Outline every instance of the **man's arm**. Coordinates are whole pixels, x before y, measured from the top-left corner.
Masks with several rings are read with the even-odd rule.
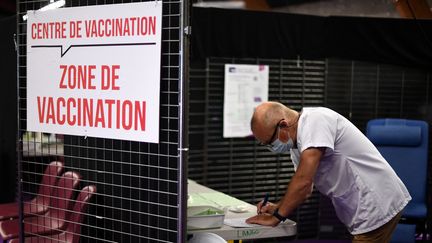
[[[299,165],[287,188],[284,196],[281,201],[277,204],[279,214],[285,217],[287,216],[311,195],[313,188],[313,180],[317,170],[319,163],[326,148],[308,148],[302,152]],[[262,212],[267,212],[269,213],[260,214],[247,219],[246,223],[255,223],[263,225],[269,225],[276,226],[280,221],[275,217],[271,215],[275,208],[269,209],[263,208]]]

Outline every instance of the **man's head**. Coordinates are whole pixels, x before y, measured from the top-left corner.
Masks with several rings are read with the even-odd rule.
[[[278,139],[283,142],[287,142],[290,138],[296,141],[296,132],[297,128],[298,112],[295,111],[277,102],[265,102],[256,107],[253,116],[251,120],[251,129],[256,139],[257,139],[263,144],[269,145]]]

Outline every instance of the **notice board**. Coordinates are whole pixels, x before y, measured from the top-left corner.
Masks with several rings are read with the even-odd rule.
[[[270,66],[266,65],[229,64],[225,64],[224,87],[223,138],[238,137],[252,136],[252,132],[250,127],[250,123],[255,107],[268,100],[269,67]]]
[[[98,137],[157,143],[159,139],[159,112],[161,49],[162,5],[161,0],[148,2],[78,7],[41,11],[29,11],[27,23],[27,130],[29,131]]]

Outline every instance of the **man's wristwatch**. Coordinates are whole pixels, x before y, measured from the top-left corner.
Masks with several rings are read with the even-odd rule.
[[[276,208],[276,209],[273,213],[272,215],[277,218],[280,222],[284,222],[287,218],[280,215],[278,211],[279,211],[279,208]]]

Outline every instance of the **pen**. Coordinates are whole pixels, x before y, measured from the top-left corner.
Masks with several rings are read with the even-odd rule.
[[[268,200],[268,193],[266,193],[262,204],[261,207],[260,207],[258,212],[256,213],[261,214],[261,211],[262,207],[263,207],[267,204]]]
[[[263,207],[267,204],[269,195],[270,194],[266,193],[263,201],[262,207]]]

